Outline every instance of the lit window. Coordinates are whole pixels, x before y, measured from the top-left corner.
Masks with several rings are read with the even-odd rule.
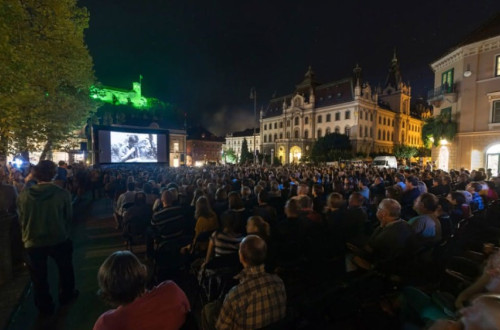
[[[174,142],[174,146],[173,150],[174,148],[174,152],[179,152],[179,143],[178,142]]]
[[[454,69],[450,69],[442,73],[442,85],[446,92],[451,93],[453,89],[454,71]]]
[[[498,55],[496,56],[495,67],[495,76],[500,76],[500,55]]]

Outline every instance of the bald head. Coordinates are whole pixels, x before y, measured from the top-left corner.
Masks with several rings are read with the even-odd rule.
[[[473,300],[471,306],[464,308],[460,311],[462,315],[461,322],[464,326],[463,329],[500,329],[500,295],[485,294],[480,296]]]
[[[266,258],[267,252],[267,244],[263,239],[256,235],[247,235],[243,240],[240,245],[239,253],[240,255],[240,260],[244,266],[258,266],[264,264]]]

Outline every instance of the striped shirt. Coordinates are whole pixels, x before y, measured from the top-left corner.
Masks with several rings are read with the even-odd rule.
[[[246,268],[235,277],[240,280],[240,284],[232,288],[226,296],[216,324],[216,330],[235,329],[258,329],[274,323],[284,318],[286,313],[286,293],[284,283],[277,275],[273,275],[265,272],[263,264],[259,266]]]
[[[212,240],[215,247],[215,256],[217,257],[234,253],[237,253],[239,249],[239,246],[244,237],[240,234],[236,234],[221,232],[214,232],[211,237],[211,241]]]

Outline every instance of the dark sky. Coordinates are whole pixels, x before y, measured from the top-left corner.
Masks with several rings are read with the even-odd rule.
[[[265,105],[275,92],[277,96],[291,93],[311,64],[319,81],[325,83],[350,76],[357,62],[362,67],[364,78],[374,86],[383,83],[395,48],[400,62],[403,80],[412,84],[412,97],[424,96],[433,86],[433,75],[429,64],[456,44],[500,9],[500,0],[391,1],[331,0],[314,1],[272,0],[263,1],[167,0],[80,0],[80,5],[86,6],[90,12],[90,26],[86,34],[86,41],[94,61],[96,77],[102,84],[127,88],[143,74],[143,94],[176,104],[187,112],[190,121],[198,120],[217,134],[252,127],[253,101],[248,98],[251,86],[256,87],[258,108]]]

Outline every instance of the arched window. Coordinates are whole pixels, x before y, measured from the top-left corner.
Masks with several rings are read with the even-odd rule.
[[[345,119],[348,120],[350,119],[350,111],[346,111],[345,114]]]
[[[283,133],[279,133],[279,138],[282,139],[283,137]]]
[[[340,127],[336,126],[338,127],[335,127],[335,133],[340,134]]]
[[[304,133],[304,138],[306,139],[310,138],[308,136],[308,130],[305,130]]]
[[[306,125],[309,124],[309,117],[306,116],[304,120],[304,121]]]
[[[339,121],[340,119],[340,112],[336,112],[335,115],[335,121]]]
[[[373,138],[373,129],[374,128],[370,127],[370,138]]]
[[[317,138],[321,138],[322,134],[322,130],[320,129],[318,129],[317,132]]]
[[[384,130],[382,136],[383,138],[381,139],[385,141],[386,139],[386,133]]]
[[[364,131],[364,136],[367,137],[368,137],[368,128],[369,127],[365,126]]]
[[[268,136],[264,135],[264,143],[268,142],[267,141],[267,137]]]
[[[286,134],[286,138],[289,139],[290,137],[290,132],[287,132]]]
[[[378,140],[381,140],[381,132],[382,131],[378,130]]]
[[[299,125],[299,117],[295,117],[294,121],[294,125]]]
[[[394,141],[394,132],[392,132],[391,135],[391,140]]]
[[[279,127],[282,128],[283,128],[283,124],[282,120],[279,124]]]
[[[274,129],[277,129],[277,122],[275,122],[274,125]]]
[[[290,127],[290,120],[287,120],[287,127]]]
[[[326,128],[325,135],[332,133],[331,132],[330,128],[328,128],[330,127]]]
[[[267,124],[264,125],[264,130],[267,130]]]
[[[326,122],[330,122],[331,120],[331,114],[327,114],[326,117]]]
[[[402,132],[401,139],[401,143],[404,143],[405,141],[405,137],[404,132]]]
[[[269,134],[268,141],[271,142],[272,142],[272,136],[273,135]]]
[[[350,128],[351,127],[347,126],[345,128],[345,135],[350,136]]]
[[[277,140],[277,134],[275,132],[274,136],[274,140]]]
[[[363,128],[361,125],[359,128],[359,137],[362,137],[363,133]]]
[[[322,123],[322,117],[320,114],[317,118],[317,123]]]
[[[299,132],[300,131],[296,130],[294,132],[294,138],[297,139],[299,138]]]
[[[384,116],[383,120],[383,124],[386,125],[386,119]]]
[[[361,111],[359,111],[359,119],[363,119],[363,112]]]

